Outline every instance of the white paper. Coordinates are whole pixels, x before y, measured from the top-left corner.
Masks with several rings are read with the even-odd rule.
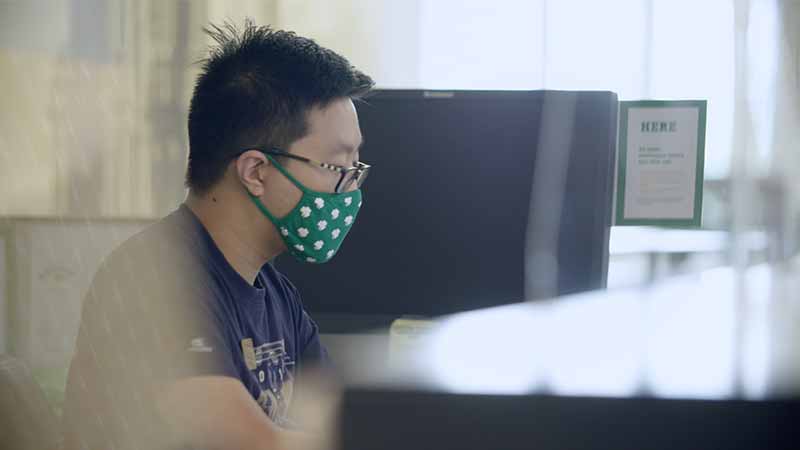
[[[698,148],[697,141],[699,110],[693,107],[630,107],[628,111],[626,166],[623,219],[692,219],[694,215]]]

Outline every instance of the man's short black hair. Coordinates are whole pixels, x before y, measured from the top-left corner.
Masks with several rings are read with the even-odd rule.
[[[243,30],[239,31],[233,24],[227,23],[222,26],[212,25],[204,30],[218,44],[211,49],[209,57],[205,59],[192,96],[188,120],[189,143],[190,147],[186,186],[198,192],[205,192],[221,178],[232,157],[245,148],[259,146],[285,148],[307,133],[307,113],[312,106],[326,106],[330,101],[341,98],[358,99],[368,93],[375,84],[371,78],[353,67],[345,58],[311,40],[287,31],[275,30],[267,26],[255,26],[252,21],[246,19]]]

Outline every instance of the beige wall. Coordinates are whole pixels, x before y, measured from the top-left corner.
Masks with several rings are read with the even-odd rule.
[[[217,23],[228,20],[238,23],[251,16],[257,23],[293,30],[345,55],[357,66],[374,76],[380,86],[409,87],[417,77],[416,49],[418,0],[406,2],[383,2],[367,0],[310,1],[272,0],[165,2],[154,0],[127,2],[110,0],[101,20],[107,20],[105,35],[90,35],[87,39],[108,41],[110,56],[99,60],[79,55],[70,45],[76,31],[67,2],[54,14],[43,14],[39,2],[2,7],[2,12],[21,18],[18,28],[0,36],[0,95],[3,100],[0,110],[0,216],[145,217],[163,216],[184,198],[183,177],[188,149],[185,121],[194,80],[200,67],[192,63],[203,57],[210,40],[201,30],[209,21]],[[26,45],[26,29],[36,29],[34,46]]]
[[[54,150],[55,135],[50,116],[52,104],[49,100],[49,90],[40,87],[51,86],[56,76],[56,67],[53,59],[44,55],[0,49],[0,96],[3,100],[0,110],[0,215],[11,214],[35,214],[40,212],[56,210],[56,181],[57,163]]]

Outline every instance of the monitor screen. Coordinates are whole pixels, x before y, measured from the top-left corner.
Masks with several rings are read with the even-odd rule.
[[[360,159],[373,166],[363,190],[363,207],[336,257],[323,265],[301,264],[285,254],[275,264],[298,287],[306,309],[318,318],[324,314],[395,317],[406,315],[432,316],[605,287],[617,113],[617,96],[611,92],[379,90],[365,101],[356,102],[364,143]]]

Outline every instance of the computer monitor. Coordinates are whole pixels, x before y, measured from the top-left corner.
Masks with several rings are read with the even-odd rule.
[[[282,255],[275,264],[298,287],[305,305],[326,332],[344,317],[367,326],[383,325],[382,321],[401,316],[433,316],[533,299],[602,288],[606,282],[614,155],[617,125],[617,96],[612,92],[378,90],[365,101],[355,103],[365,141],[360,158],[374,167],[363,188],[364,203],[356,222],[333,261],[320,265],[301,263]]]

